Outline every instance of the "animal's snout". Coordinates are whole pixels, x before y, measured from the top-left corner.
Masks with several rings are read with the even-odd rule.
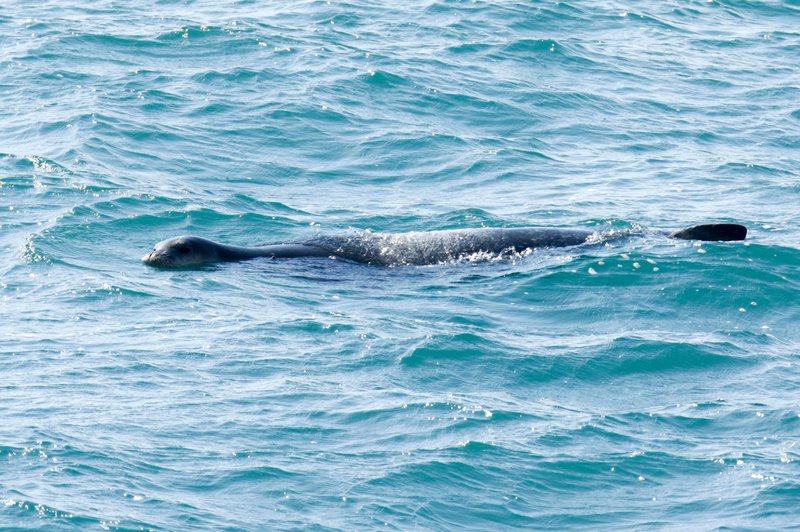
[[[143,256],[141,260],[146,263],[149,264],[156,262],[157,262],[159,255],[156,251],[155,249],[154,249]]]

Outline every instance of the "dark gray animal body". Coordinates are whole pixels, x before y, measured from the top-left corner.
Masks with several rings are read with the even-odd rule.
[[[405,264],[422,265],[452,262],[469,257],[482,258],[518,253],[537,248],[566,247],[585,243],[596,232],[580,229],[528,228],[488,228],[479,229],[401,233],[366,233],[352,236],[316,238],[307,243],[328,250],[327,254],[354,261],[382,265],[400,265]]]
[[[609,236],[585,229],[525,228],[485,228],[445,231],[401,233],[365,233],[349,236],[320,237],[300,243],[279,244],[257,247],[242,247],[217,243],[200,237],[182,236],[160,242],[142,260],[149,265],[167,268],[187,267],[211,263],[247,260],[258,257],[290,258],[297,257],[336,257],[359,262],[383,265],[395,265],[412,264],[419,265],[451,262],[471,257],[486,258],[541,248],[573,246],[593,241],[604,241]],[[672,238],[723,241],[745,239],[747,229],[742,226],[733,224],[712,224],[692,227],[666,235]],[[626,236],[633,234],[629,232],[619,236]]]

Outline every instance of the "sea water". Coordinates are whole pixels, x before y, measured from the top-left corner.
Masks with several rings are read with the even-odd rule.
[[[800,277],[800,5],[794,0],[468,2],[453,0],[395,2],[111,1],[5,2],[0,18],[0,528],[49,530],[478,529],[782,529],[800,526]],[[604,243],[428,266],[384,267],[323,258],[249,261],[174,272],[147,268],[139,259],[161,239],[189,233],[241,245],[296,241],[336,234],[540,226],[645,233]],[[703,222],[740,222],[751,230],[745,244],[667,240],[656,233]]]

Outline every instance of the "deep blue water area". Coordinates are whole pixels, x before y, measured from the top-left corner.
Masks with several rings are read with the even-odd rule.
[[[800,4],[796,0],[655,2],[413,1],[409,2],[53,1],[5,3],[0,20],[0,528],[29,530],[564,529],[776,530],[800,527],[800,276]],[[386,267],[325,258],[265,259],[179,270],[155,270],[139,260],[158,240],[189,233],[241,245],[302,241],[327,235],[519,226],[570,227],[641,235],[584,245],[426,266]],[[705,222],[737,222],[750,228],[745,243],[668,240],[657,233]]]

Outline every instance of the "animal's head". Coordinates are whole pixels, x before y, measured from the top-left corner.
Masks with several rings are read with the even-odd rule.
[[[179,236],[161,242],[155,245],[153,250],[143,257],[142,261],[151,266],[166,268],[181,268],[211,263],[220,261],[219,245],[209,240],[194,236]]]

